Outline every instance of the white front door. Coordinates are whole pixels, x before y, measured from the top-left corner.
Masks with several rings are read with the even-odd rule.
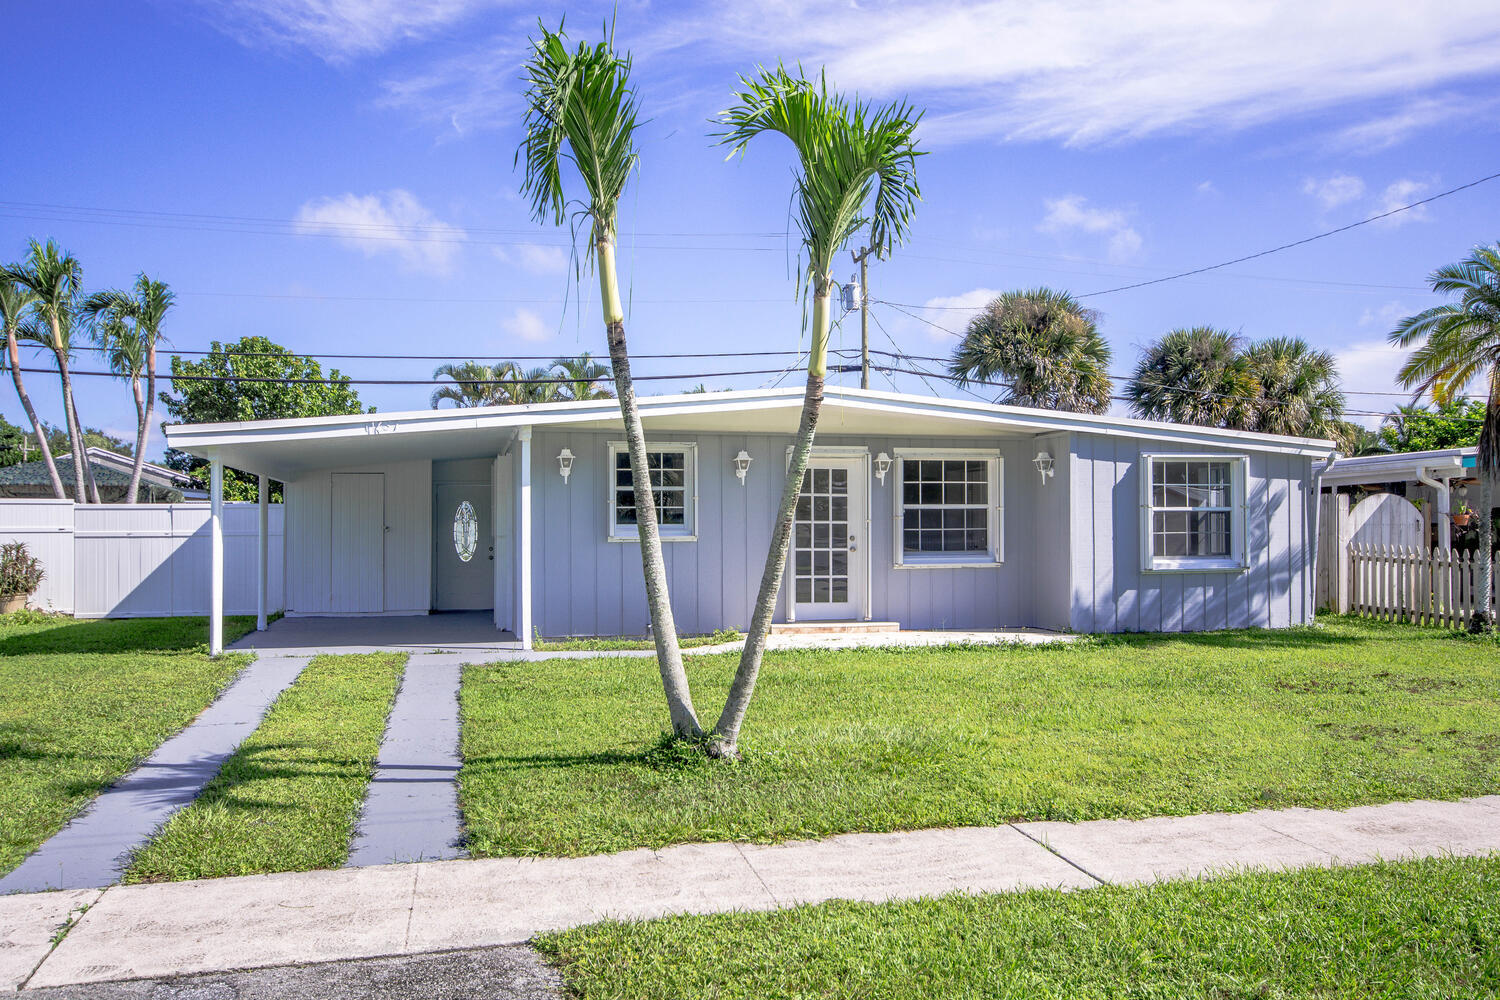
[[[331,582],[330,609],[335,612],[376,613],[383,611],[384,477],[383,473],[333,473],[331,477]]]
[[[813,458],[805,472],[796,510],[791,558],[793,620],[852,620],[862,617],[867,555],[864,462],[862,458]]]

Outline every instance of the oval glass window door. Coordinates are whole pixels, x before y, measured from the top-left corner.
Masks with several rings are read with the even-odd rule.
[[[453,536],[456,553],[461,561],[468,562],[473,558],[477,549],[478,531],[478,522],[475,510],[471,503],[466,500],[459,504],[454,515]]]

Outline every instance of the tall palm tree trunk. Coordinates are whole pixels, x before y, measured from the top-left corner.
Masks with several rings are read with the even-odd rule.
[[[1490,609],[1495,599],[1493,559],[1493,512],[1494,501],[1492,483],[1500,473],[1500,365],[1496,365],[1488,374],[1488,398],[1477,450],[1477,470],[1479,482],[1479,502],[1480,532],[1479,545],[1480,605],[1469,625],[1472,632],[1491,632],[1495,627],[1495,618]]]
[[[71,382],[65,352],[53,349],[59,367],[65,423],[69,436],[72,454],[75,503],[89,503],[85,477],[86,456],[81,431],[77,424],[76,413],[72,405],[72,395]]]
[[[140,378],[136,376],[131,378],[131,386],[137,411],[138,424],[135,451],[128,491],[121,502],[130,504],[137,503],[143,464],[143,458],[148,428],[148,418],[146,405],[143,399]]]
[[[65,373],[65,401],[72,418],[72,425],[77,435],[78,454],[83,456],[83,472],[85,485],[89,496],[88,502],[95,504],[102,503],[91,461],[87,457],[87,442],[82,423],[77,414],[76,403],[71,384],[71,373]]]
[[[831,287],[827,279],[820,279],[813,305],[812,327],[813,335],[806,388],[797,435],[789,464],[770,545],[763,570],[749,631],[726,703],[714,730],[710,753],[717,757],[732,758],[738,755],[737,740],[758,677],[788,556],[796,506],[809,461],[824,395]]]
[[[643,562],[646,593],[652,624],[659,668],[674,733],[679,736],[698,737],[702,735],[686,676],[671,605],[646,452],[645,436],[632,381],[624,325],[624,317],[619,294],[613,241],[604,239],[596,243],[604,320],[632,471],[637,527]]]
[[[24,386],[20,365],[19,349],[15,334],[15,329],[7,330],[7,352],[14,384],[22,405],[37,437],[39,450],[43,457],[56,499],[66,499],[66,493],[49,446],[45,432]]]
[[[134,464],[132,472],[130,502],[136,502],[144,461],[144,453],[148,439],[155,398],[157,363],[156,336],[150,339],[147,350],[147,379],[145,399]]]

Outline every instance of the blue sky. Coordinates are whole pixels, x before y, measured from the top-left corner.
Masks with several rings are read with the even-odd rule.
[[[729,163],[707,136],[740,73],[779,59],[827,69],[832,84],[878,101],[904,98],[926,110],[919,173],[924,192],[910,244],[871,268],[871,292],[956,331],[993,291],[1045,283],[1084,294],[1238,256],[1357,220],[1500,170],[1500,23],[1489,0],[1226,4],[1165,0],[1148,3],[819,3],[772,0],[696,5],[620,1],[616,43],[633,51],[644,115],[641,174],[625,198],[621,260],[631,296],[628,330],[634,352],[796,349],[801,334],[788,229],[791,151],[770,139]],[[57,3],[16,0],[7,5],[7,74],[12,94],[0,171],[0,257],[18,258],[28,237],[55,237],[82,260],[89,287],[124,286],[143,268],[179,292],[166,333],[179,349],[261,333],[301,353],[411,353],[495,358],[605,351],[592,281],[571,292],[567,232],[532,224],[512,166],[521,109],[518,69],[538,16],[555,25],[564,8],[477,0],[257,0]],[[1350,233],[1208,275],[1087,299],[1099,311],[1119,374],[1132,368],[1140,346],[1176,325],[1214,324],[1254,337],[1295,334],[1339,354],[1347,389],[1390,392],[1397,358],[1383,340],[1394,319],[1434,302],[1422,284],[1430,269],[1500,236],[1500,180]],[[946,355],[953,337],[878,304],[872,347]],[[81,418],[133,438],[133,406],[123,383],[82,378]],[[637,373],[716,372],[773,365],[755,358],[641,361]],[[338,367],[361,378],[425,378],[433,362],[346,362]],[[363,387],[360,395],[383,410],[425,407],[426,388]],[[575,36],[596,34],[611,5],[577,4],[565,8]],[[29,377],[48,419],[59,417],[49,379]],[[759,376],[701,378],[712,388],[762,385]],[[1353,395],[1351,409],[1385,409],[1394,398]],[[858,347],[856,321],[835,333],[835,346]],[[5,389],[0,412],[19,422],[20,407]],[[902,390],[928,391],[913,378],[896,376]]]

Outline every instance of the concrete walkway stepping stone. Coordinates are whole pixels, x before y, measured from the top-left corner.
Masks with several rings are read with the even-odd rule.
[[[427,654],[409,657],[394,704],[347,863],[350,868],[399,862],[454,859],[464,856],[456,780],[461,764],[459,757],[459,692],[464,656]]]
[[[0,894],[57,889],[101,888],[118,882],[131,853],[147,841],[176,811],[191,803],[240,744],[255,730],[272,703],[295,680],[309,660],[304,657],[275,657],[253,661],[195,721],[160,746],[147,760],[102,792],[86,809],[0,881]]]

